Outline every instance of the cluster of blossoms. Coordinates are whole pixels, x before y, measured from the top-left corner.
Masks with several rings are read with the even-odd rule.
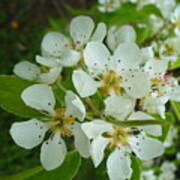
[[[10,133],[16,144],[27,149],[31,149],[42,143],[41,150],[40,159],[43,166],[46,170],[51,170],[60,166],[63,162],[69,147],[68,148],[67,138],[74,140],[74,147],[79,152],[82,157],[87,158],[91,157],[95,167],[99,166],[103,159],[107,157],[107,171],[108,175],[111,180],[123,180],[128,179],[132,176],[131,156],[135,155],[142,160],[150,160],[159,156],[164,153],[164,143],[155,138],[162,135],[162,128],[159,124],[153,125],[150,123],[155,120],[153,114],[158,114],[165,120],[165,105],[170,100],[180,101],[180,87],[177,80],[167,72],[168,64],[171,59],[164,56],[156,56],[152,47],[139,47],[136,43],[136,32],[132,26],[128,25],[120,27],[112,27],[108,29],[104,23],[99,23],[96,28],[92,18],[85,16],[78,16],[71,21],[69,28],[70,34],[70,38],[58,32],[50,32],[43,38],[41,46],[42,54],[35,57],[37,62],[41,66],[25,61],[15,64],[14,73],[19,77],[34,82],[34,85],[27,88],[22,92],[21,97],[26,105],[37,110],[42,113],[42,118],[33,118],[27,121],[14,123],[10,129]],[[71,73],[71,77],[68,83],[72,83],[72,88],[66,86],[64,69],[69,69]],[[59,100],[57,96],[57,86],[59,93],[63,93],[64,97]],[[146,126],[140,123],[146,121]],[[100,108],[97,103],[101,104]]]
[[[160,171],[158,175],[152,170],[147,170],[142,172],[141,176],[141,180],[175,180],[176,176],[175,177],[175,173],[177,169],[177,168],[175,164],[169,161],[164,161],[166,162],[163,162],[160,168]]]

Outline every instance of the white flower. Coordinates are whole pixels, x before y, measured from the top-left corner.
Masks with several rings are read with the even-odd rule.
[[[150,170],[146,170],[148,171],[142,171],[141,176],[141,180],[157,180],[157,178],[155,174],[154,175],[154,171]]]
[[[137,37],[136,32],[132,26],[128,25],[125,25],[121,27],[117,26],[113,26],[108,30],[107,39],[107,43],[109,48],[113,51],[117,48],[120,43],[127,42],[135,42]]]
[[[113,95],[110,96],[106,98],[104,102],[105,104],[105,115],[108,115],[113,117],[119,120],[124,120],[128,115],[134,111],[135,103],[136,103],[135,99],[128,97],[127,95],[119,96],[113,94]]]
[[[76,148],[84,158],[89,156],[89,143],[88,139],[81,129],[80,123],[75,120],[83,121],[86,113],[85,108],[78,96],[76,96],[72,91],[67,91],[65,98],[66,109],[60,108],[55,110],[55,98],[52,91],[51,87],[41,84],[31,86],[24,90],[22,94],[22,98],[26,105],[36,109],[45,113],[47,113],[47,121],[41,121],[37,119],[32,119],[27,121],[14,123],[10,129],[10,133],[16,144],[26,149],[31,149],[40,144],[41,144],[45,137],[47,131],[51,132],[50,137],[42,143],[40,158],[43,166],[46,170],[51,170],[56,168],[60,166],[63,162],[67,151],[65,143],[61,136],[74,136],[74,142]]]
[[[84,61],[88,68],[89,74],[85,72],[80,69],[74,71],[72,77],[73,83],[76,89],[81,97],[87,97],[93,95],[97,91],[98,87],[103,95],[107,95],[113,93],[120,94],[123,88],[127,92],[129,96],[136,98],[140,98],[148,94],[150,90],[150,83],[148,79],[148,74],[139,68],[139,67],[143,60],[143,56],[142,52],[136,44],[131,42],[125,42],[120,44],[115,51],[112,57],[105,45],[99,42],[89,42],[84,51]]]
[[[164,41],[163,40],[163,44],[161,41],[160,51],[160,55],[162,59],[165,58],[170,60],[173,61],[177,60],[179,55],[180,55],[180,49],[179,51],[180,41],[180,37],[175,37],[173,38],[169,38]]]
[[[175,0],[157,0],[155,4],[156,4],[157,8],[158,7],[162,14],[165,19],[169,20],[171,17],[171,15],[176,5],[176,4]]]
[[[165,105],[168,101],[169,100],[180,101],[180,87],[177,80],[171,76],[166,74],[168,66],[168,60],[164,59],[159,59],[153,58],[148,61],[147,62],[144,67],[145,72],[148,72],[151,83],[151,90],[149,94],[141,99],[140,104],[143,110],[147,111],[149,113],[156,113],[160,114],[162,118],[165,118]]]
[[[18,63],[17,63],[14,68],[14,73],[19,77],[27,80],[34,81],[47,84],[51,84],[55,82],[60,73],[62,69],[61,67],[56,67],[50,68],[48,72],[44,73],[42,73],[40,67],[35,64],[31,63],[27,61],[22,61]]]
[[[98,9],[100,10],[98,11],[105,12],[112,12],[119,8],[121,4],[121,3],[119,2],[123,0],[98,0],[99,4]]]
[[[51,32],[45,35],[45,37],[43,38],[41,46],[42,52],[43,57],[39,56],[36,57],[36,61],[41,64],[48,67],[52,67],[63,66],[67,67],[76,65],[82,57],[82,51],[84,46],[90,41],[103,41],[106,35],[106,25],[103,23],[99,23],[94,32],[95,25],[93,21],[90,17],[86,16],[80,16],[73,18],[70,24],[70,29],[69,29],[71,37],[71,39],[68,38],[62,34],[58,32]]]
[[[162,164],[161,169],[161,174],[159,176],[159,180],[175,180],[175,173],[176,169],[177,169],[175,164],[168,161],[166,161]]]
[[[164,28],[163,30],[162,28],[164,24],[164,23],[163,19],[153,14],[151,15],[150,16],[150,26],[153,32],[156,33],[158,33],[161,29],[163,32]]]
[[[164,142],[164,146],[167,148],[171,147],[173,145],[174,141],[177,137],[178,133],[177,129],[173,126],[171,126],[168,132],[168,134]]]
[[[180,5],[178,5],[175,9],[171,17],[171,21],[174,26],[175,26],[174,31],[179,37],[180,35]]]
[[[145,135],[143,131],[136,128],[124,128],[117,126],[115,126],[102,120],[94,120],[94,121],[82,124],[82,128],[88,137],[92,140],[90,152],[95,168],[101,163],[104,157],[104,150],[109,147],[114,149],[108,158],[106,164],[109,177],[112,180],[120,180],[118,179],[124,180],[130,178],[132,173],[131,165],[131,161],[129,153],[134,152],[136,156],[143,160],[148,160],[156,157],[162,154],[164,150],[163,145],[160,141],[149,137]]]

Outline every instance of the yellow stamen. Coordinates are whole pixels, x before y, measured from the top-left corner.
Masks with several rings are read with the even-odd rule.
[[[115,90],[113,91],[117,94],[120,94],[121,90],[122,90],[120,86],[120,81],[121,83],[122,79],[115,71],[109,70],[105,72],[102,76],[102,84],[103,84],[101,88],[100,89],[100,90],[102,94],[103,95],[107,95],[109,94],[111,90]]]
[[[58,109],[56,110],[56,114],[52,117],[50,124],[50,125],[51,128],[49,128],[53,131],[58,131],[60,132],[62,136],[71,136],[72,134],[71,130],[67,127],[70,125],[74,123],[75,122],[75,118],[71,117],[69,117],[65,116],[65,109],[63,108]]]

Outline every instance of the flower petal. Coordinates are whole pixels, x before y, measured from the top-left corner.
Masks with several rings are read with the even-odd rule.
[[[129,25],[125,25],[121,27],[120,28],[115,26],[111,27],[109,31],[108,30],[107,41],[108,45],[111,50],[113,51],[117,48],[120,43],[127,42],[135,42],[136,38],[136,33],[133,27]]]
[[[168,61],[166,60],[154,59],[154,58],[150,60],[145,64],[144,70],[149,73],[149,77],[152,78],[156,78],[164,76],[165,72],[166,73],[168,66]]]
[[[49,112],[50,114],[54,113],[55,99],[52,89],[50,86],[43,84],[36,84],[38,85],[33,85],[25,89],[21,95],[22,98],[26,105],[36,109],[39,110],[41,110]]]
[[[90,142],[88,138],[85,134],[81,128],[81,124],[77,123],[76,123],[74,124],[73,124],[71,128],[73,132],[74,138],[75,148],[78,150],[82,157],[87,158],[90,156],[90,151],[89,153],[90,147]]]
[[[140,135],[130,137],[130,143],[131,147],[134,152],[140,159],[145,160],[149,160],[157,157],[163,154],[164,150],[164,148],[163,143],[155,139],[145,136],[144,134],[140,134]]]
[[[44,123],[40,121],[35,119],[31,119],[31,120],[20,122],[13,123],[12,127],[11,125],[10,133],[12,137],[16,144],[26,149],[30,149],[33,148],[41,143],[43,140],[48,127],[47,128],[47,123]]]
[[[47,84],[53,84],[57,79],[60,74],[60,73],[62,70],[62,68],[60,67],[56,67],[52,68],[48,71],[50,72],[44,73],[43,72],[40,76],[40,77],[39,81],[42,83]]]
[[[112,128],[112,124],[106,122],[102,120],[98,120],[96,119],[91,122],[88,122],[84,123],[80,126],[82,126],[82,129],[89,139],[93,139],[97,137],[103,133],[109,131],[110,131],[114,128]]]
[[[95,25],[94,24],[93,20],[90,17],[86,16],[78,16],[74,18],[73,18],[70,25],[70,33],[73,40],[73,41],[79,45],[83,45],[89,41],[87,40],[89,40]]]
[[[71,91],[67,91],[66,93],[65,100],[67,110],[66,113],[68,116],[72,116],[77,118],[81,121],[83,121],[85,117],[86,113],[86,110],[84,105],[81,100],[76,94]]]
[[[113,59],[118,62],[119,62],[119,67],[122,68],[133,68],[133,69],[137,67],[141,64],[143,56],[142,57],[142,53],[138,46],[134,43],[130,42],[123,42],[125,43],[121,43],[117,48],[114,53]]]
[[[79,61],[81,57],[81,54],[78,52],[74,50],[70,49],[66,48],[68,49],[65,49],[62,56],[58,61],[59,65],[67,67],[69,67],[77,65],[77,64]]]
[[[84,51],[84,57],[85,63],[91,71],[92,70],[93,70],[98,73],[102,73],[103,70],[105,70],[105,66],[107,65],[109,60],[110,60],[110,53],[104,44],[99,42],[91,42],[89,43],[88,43]]]
[[[175,101],[180,102],[180,86],[178,85],[174,87],[173,86],[171,92],[168,94],[171,100]]]
[[[97,41],[102,42],[103,41],[105,37],[107,32],[107,28],[105,23],[99,23],[97,26],[97,27],[94,33],[93,34],[92,39],[91,37],[91,41]]]
[[[13,70],[16,75],[21,78],[34,81],[37,80],[38,80],[40,73],[40,68],[36,65],[27,61],[22,61],[18,63],[14,66],[14,70]]]
[[[102,136],[98,136],[97,138],[93,140],[91,145],[91,149],[90,153],[95,167],[97,167],[102,161],[104,157],[104,151],[110,140],[111,139],[103,138]]]
[[[77,91],[80,95],[82,97],[87,97],[92,95],[96,93],[98,87],[98,83],[89,75],[85,72],[81,70],[74,70],[72,77],[73,83]]]
[[[44,37],[41,44],[42,51],[44,51],[44,53],[50,56],[58,57],[62,55],[64,48],[66,48],[66,44],[68,44],[69,40],[62,34],[58,32],[49,32],[51,33],[47,33]]]
[[[140,71],[131,70],[130,68],[130,70],[123,73],[122,76],[124,79],[124,80],[121,84],[125,89],[129,96],[136,98],[141,98],[147,95],[150,91],[150,81],[147,73],[143,72],[139,70]]]
[[[147,133],[151,135],[157,136],[161,136],[162,134],[162,129],[160,125],[149,125],[145,126],[139,126],[137,127],[143,130]],[[145,120],[150,121],[155,119],[151,116],[143,112],[139,111],[138,112],[134,112],[130,115],[132,116],[129,116],[128,120]]]
[[[44,57],[37,55],[36,58],[36,62],[44,66],[51,67],[56,67],[58,64],[55,58],[49,57]]]
[[[128,115],[134,110],[135,102],[135,100],[127,96],[122,96],[114,95],[114,94],[105,99],[105,114],[108,115],[109,115],[119,120],[124,120],[127,116]]]
[[[48,139],[46,142],[44,142],[41,148],[41,152],[40,156],[41,162],[44,168],[49,171],[57,168],[62,164],[65,158],[67,151],[66,146],[63,139],[62,140],[60,136],[58,133],[54,135],[53,138]]]
[[[147,97],[144,99],[144,103],[142,107],[142,108],[148,112],[149,113],[156,114],[156,113],[160,114],[160,115],[164,120],[165,118],[165,109],[166,111],[165,104],[167,103],[168,99],[168,97]]]
[[[131,161],[130,157],[121,150],[119,149],[115,149],[110,155],[107,160],[107,167],[108,175],[111,180],[125,180],[130,178],[132,173],[131,165]]]

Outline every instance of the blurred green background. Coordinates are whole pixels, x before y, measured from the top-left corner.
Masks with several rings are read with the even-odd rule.
[[[22,60],[34,61],[35,55],[40,53],[40,45],[42,38],[47,31],[56,31],[67,32],[67,25],[70,21],[72,17],[78,14],[92,14],[95,20],[99,20],[106,21],[106,23],[111,24],[120,20],[120,24],[124,24],[127,22],[134,22],[136,19],[136,23],[146,21],[146,10],[142,11],[141,14],[129,14],[126,20],[123,16],[118,16],[124,14],[127,16],[126,12],[122,8],[112,21],[109,21],[111,17],[109,15],[99,14],[97,10],[95,10],[97,2],[96,0],[12,0],[11,2],[7,2],[7,0],[1,0],[0,3],[0,75],[13,73],[13,66],[18,62]],[[39,165],[39,147],[35,148],[32,150],[25,150],[15,145],[9,134],[9,130],[12,123],[16,121],[22,121],[23,119],[7,113],[1,109],[0,110],[0,177],[4,175],[10,175]],[[180,145],[179,140],[174,147],[167,153],[165,159],[172,160],[176,160],[176,152]],[[138,40],[139,43],[146,38],[146,28],[143,35],[142,31],[138,32],[142,34]],[[179,125],[179,120],[176,113],[173,114],[175,123]],[[173,71],[173,74],[179,76],[180,72],[179,67]],[[170,111],[174,112],[174,110],[168,105]],[[79,11],[75,11],[75,9],[79,9]],[[132,16],[136,16],[133,19]],[[128,11],[131,13],[131,10]]]
[[[22,60],[34,61],[35,55],[40,53],[40,46],[41,40],[46,31],[51,30],[56,30],[63,31],[65,22],[65,20],[69,21],[71,19],[71,15],[67,12],[67,7],[87,9],[93,2],[93,0],[25,0],[12,0],[14,1],[1,0],[0,3],[0,75],[7,74],[12,74],[13,66],[18,62]],[[14,121],[24,120],[11,114],[7,113],[0,109],[0,120],[1,118],[0,127],[0,176],[5,175],[10,175],[28,168],[33,167],[39,164],[39,149],[38,147],[32,150],[27,151],[15,145],[9,134],[9,128]],[[61,23],[61,19],[66,19],[64,20]],[[62,24],[59,26],[56,24]]]

